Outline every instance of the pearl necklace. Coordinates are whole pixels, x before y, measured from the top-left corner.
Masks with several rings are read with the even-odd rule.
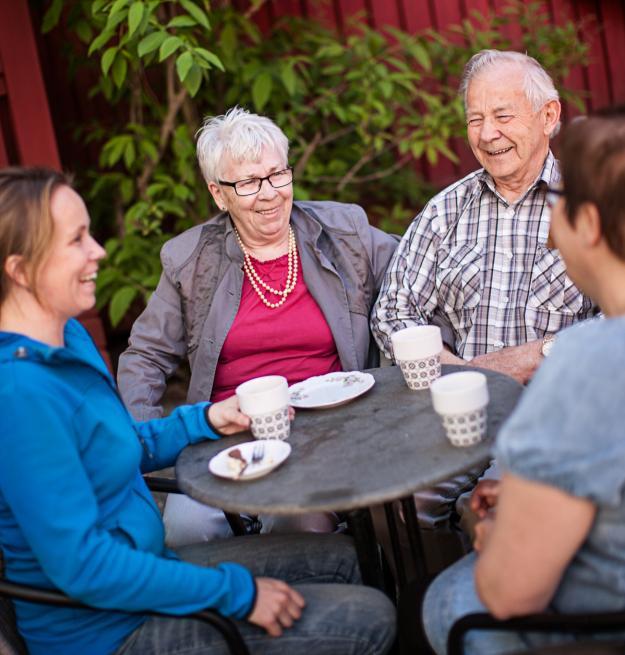
[[[238,242],[244,256],[244,270],[247,275],[251,285],[264,304],[271,309],[278,308],[284,304],[288,296],[296,286],[297,278],[297,251],[294,233],[289,225],[288,268],[286,282],[284,290],[277,290],[268,285],[258,274],[253,266],[250,255],[244,245],[236,228],[234,230]],[[261,287],[272,294],[282,297],[277,303],[273,303],[268,300]]]

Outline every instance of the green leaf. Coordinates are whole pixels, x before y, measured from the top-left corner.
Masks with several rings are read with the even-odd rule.
[[[337,57],[343,55],[344,49],[342,45],[338,43],[333,43],[322,47],[317,51],[316,55],[318,58],[327,57]]]
[[[271,75],[267,72],[262,72],[255,80],[252,87],[252,97],[256,111],[261,111],[270,97],[272,89],[273,83]]]
[[[168,22],[167,28],[192,27],[197,25],[197,21],[193,18],[189,16],[177,16]]]
[[[297,77],[294,71],[293,67],[293,63],[289,63],[282,67],[281,72],[281,79],[284,86],[288,93],[292,96],[295,94],[297,82]]]
[[[124,163],[127,169],[130,170],[136,158],[136,149],[134,141],[129,140],[124,151]]]
[[[222,30],[219,42],[226,57],[233,57],[236,51],[238,41],[235,27],[230,22]]]
[[[130,0],[116,0],[111,7],[109,11],[109,17],[114,15],[118,13],[125,8],[128,4]]]
[[[115,84],[118,88],[121,88],[126,78],[127,70],[127,62],[125,57],[121,56],[117,57],[113,66],[112,73],[113,80]]]
[[[137,293],[137,289],[129,286],[124,286],[116,291],[111,300],[109,308],[109,315],[112,326],[116,327],[128,310]]]
[[[107,4],[108,0],[94,0],[92,3],[91,8],[91,12],[94,17],[98,14],[103,7]]]
[[[158,152],[157,147],[150,141],[145,139],[140,142],[140,150],[147,156],[155,162],[158,158]]]
[[[99,49],[107,43],[112,37],[114,33],[113,30],[109,30],[107,29],[100,33],[91,44],[88,51],[89,56],[95,51]]]
[[[175,36],[170,36],[164,41],[160,47],[159,52],[159,62],[163,61],[173,54],[177,50],[182,46],[183,42],[179,37]]]
[[[101,59],[101,68],[103,75],[107,75],[109,70],[113,64],[118,51],[117,47],[111,47],[106,50],[103,55]]]
[[[202,75],[200,67],[194,64],[193,64],[190,69],[184,81],[184,84],[192,98],[197,94],[200,87],[202,79]]]
[[[418,62],[424,70],[430,71],[432,67],[432,63],[429,54],[424,46],[417,42],[414,42],[412,49],[412,53]]]
[[[53,0],[52,4],[45,14],[42,25],[42,33],[45,34],[55,27],[58,24],[61,12],[63,8],[63,0]]]
[[[77,22],[75,29],[77,34],[79,38],[83,43],[88,44],[92,40],[93,34],[92,28],[86,20],[81,20]]]
[[[135,32],[139,26],[142,20],[144,11],[144,4],[140,1],[136,1],[131,5],[128,15],[128,36],[131,37]]]
[[[159,48],[160,46],[167,37],[167,33],[163,31],[156,31],[144,37],[139,43],[137,50],[139,56],[143,57],[148,54]]]
[[[207,29],[210,29],[210,24],[208,18],[203,10],[195,4],[190,0],[179,0],[180,3],[187,12],[190,15],[200,24]]]
[[[217,55],[203,48],[195,48],[194,50],[196,54],[203,58],[204,60],[223,71],[225,71],[223,64]]]
[[[193,58],[191,52],[186,51],[177,58],[176,63],[176,68],[178,76],[181,82],[185,82],[184,81],[193,65]]]

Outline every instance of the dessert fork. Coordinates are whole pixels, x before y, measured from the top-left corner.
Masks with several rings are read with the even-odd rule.
[[[263,443],[259,443],[254,446],[252,454],[252,458],[251,460],[252,464],[258,463],[262,461],[264,457],[265,451],[265,447]]]

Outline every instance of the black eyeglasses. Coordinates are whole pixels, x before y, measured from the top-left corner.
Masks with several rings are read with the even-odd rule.
[[[282,170],[277,171],[267,176],[250,178],[233,182],[218,180],[219,184],[233,187],[237,195],[242,196],[246,196],[253,195],[259,192],[262,186],[263,181],[267,180],[273,188],[280,188],[291,184],[293,180],[293,170],[290,166]]]
[[[549,208],[553,208],[557,203],[559,199],[565,195],[563,190],[558,188],[548,187],[546,195],[546,202]]]

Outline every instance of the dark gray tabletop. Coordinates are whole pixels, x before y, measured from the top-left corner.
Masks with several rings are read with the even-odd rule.
[[[252,439],[250,432],[188,447],[181,452],[176,464],[176,474],[180,489],[200,502],[232,512],[289,514],[316,511],[347,510],[376,505],[403,497],[487,461],[494,438],[503,420],[511,413],[522,391],[522,386],[507,376],[486,370],[490,396],[487,439],[478,445],[462,448],[452,446],[446,437],[440,420],[432,408],[429,391],[411,391],[406,387],[398,366],[370,370],[377,383],[367,393],[347,404],[332,409],[298,410],[292,426],[289,441],[293,451],[285,463],[264,477],[250,481],[234,481],[217,478],[208,471],[208,461],[223,448]],[[443,375],[469,367],[443,366]]]

